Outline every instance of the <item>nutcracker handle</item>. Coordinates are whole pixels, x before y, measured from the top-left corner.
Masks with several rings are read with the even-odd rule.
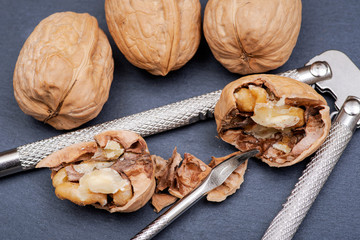
[[[331,127],[329,135],[307,166],[302,175],[299,179],[287,200],[282,209],[273,220],[263,236],[262,240],[288,239],[292,239],[303,220],[339,159],[349,142],[358,125],[357,124],[360,118],[360,99],[355,97],[348,97]]]

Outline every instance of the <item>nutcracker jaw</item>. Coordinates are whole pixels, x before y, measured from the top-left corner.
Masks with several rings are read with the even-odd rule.
[[[329,50],[311,59],[307,64],[308,65],[318,61],[322,61],[326,62],[331,66],[332,78],[329,80],[317,82],[315,85],[317,90],[322,93],[329,92],[335,99],[335,106],[337,110],[340,110],[343,105],[348,97],[349,95],[360,99],[360,71],[356,65],[352,62],[348,56],[341,52],[336,50]]]

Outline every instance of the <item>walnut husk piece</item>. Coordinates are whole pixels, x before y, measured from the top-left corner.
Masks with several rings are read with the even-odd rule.
[[[13,79],[14,95],[21,109],[25,113],[58,129],[71,129],[79,126],[97,116],[108,98],[110,86],[113,79],[113,72],[114,66],[111,48],[107,38],[103,31],[99,28],[97,20],[92,16],[86,13],[81,14],[72,12],[58,12],[41,21],[27,39],[20,52],[15,68]]]
[[[199,0],[149,0],[145,1],[139,0],[105,0],[105,7],[106,19],[109,30],[116,44],[128,61],[137,67],[144,69],[155,75],[167,75],[170,71],[178,69],[187,63],[194,55],[199,45],[201,36],[201,6]]]
[[[203,28],[206,40],[215,58],[226,68],[232,72],[241,74],[258,73],[265,72],[269,70],[277,68],[285,63],[289,58],[296,43],[300,31],[302,6],[301,0],[273,0],[269,1],[259,0],[209,0],[205,8]]]
[[[37,164],[37,168],[44,167],[48,167],[52,169],[52,179],[56,195],[61,199],[67,199],[79,205],[92,205],[98,208],[106,210],[110,212],[132,212],[137,210],[146,204],[154,193],[155,185],[155,169],[153,159],[150,155],[147,145],[144,139],[134,132],[122,130],[116,131],[109,131],[101,133],[95,136],[95,142],[85,142],[72,145],[54,153],[45,158]]]
[[[256,156],[270,166],[277,167],[282,167],[289,166],[301,161],[316,151],[324,141],[329,131],[331,124],[329,114],[329,108],[324,98],[311,87],[304,83],[288,78],[275,75],[261,74],[263,75],[253,75],[244,77],[230,83],[223,90],[214,112],[218,133],[221,139],[233,145],[241,151],[246,151],[250,149],[257,149],[261,152]],[[267,97],[260,102],[251,107],[250,104],[254,100],[254,96],[240,100],[239,95],[246,96],[248,95],[239,93],[256,90],[256,94],[261,92],[265,92]],[[244,106],[253,108],[253,111],[244,111]]]

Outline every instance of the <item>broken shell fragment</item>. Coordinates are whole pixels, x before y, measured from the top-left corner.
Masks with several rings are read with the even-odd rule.
[[[154,164],[147,147],[145,140],[135,132],[119,130],[120,131],[109,131],[101,133],[95,136],[95,142],[88,142],[75,144],[65,148],[52,154],[40,161],[36,167],[48,167],[52,169],[52,179],[56,195],[61,199],[67,199],[79,205],[90,205],[113,212],[129,212],[136,211],[148,202],[154,192],[155,185],[154,168]]]
[[[241,151],[246,151],[250,149],[257,149],[261,152],[256,156],[270,166],[281,167],[289,166],[301,161],[318,149],[325,139],[329,131],[331,124],[329,114],[329,108],[324,98],[311,87],[304,83],[288,78],[275,75],[264,75],[252,75],[241,78],[227,85],[223,90],[214,112],[218,133],[221,139],[233,145]]]
[[[179,167],[180,164],[182,160],[181,155],[178,153],[176,148],[175,148],[170,158],[166,163],[165,165],[160,168],[160,166],[157,172],[155,172],[156,180],[157,180],[156,191],[162,191],[170,187],[174,184],[176,171]],[[157,160],[157,164],[159,162],[163,164],[161,160]]]
[[[154,210],[158,213],[164,208],[174,203],[178,198],[169,194],[161,193],[155,193],[152,197],[151,202],[155,209]]]
[[[170,194],[179,198],[183,198],[185,196],[198,186],[200,185],[203,180],[207,177],[211,170],[211,168],[199,159],[188,153],[184,153],[184,159],[182,163],[175,173],[175,180],[169,188],[169,192]]]

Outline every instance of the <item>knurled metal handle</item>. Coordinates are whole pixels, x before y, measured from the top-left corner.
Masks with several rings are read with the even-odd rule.
[[[150,110],[90,127],[83,129],[67,133],[47,139],[24,145],[7,152],[0,153],[0,177],[13,173],[34,168],[38,162],[53,152],[75,143],[86,141],[92,141],[94,135],[104,131],[116,129],[125,129],[134,131],[138,133],[143,137],[162,132],[193,123],[213,116],[214,108],[221,94],[221,90],[213,92]],[[320,62],[319,68],[324,70],[322,74],[315,74],[311,71],[311,67],[307,66],[280,74],[302,81],[311,79],[313,82],[325,80],[331,78],[330,67],[325,63]],[[315,62],[311,66],[319,63]]]
[[[163,229],[172,222],[171,221],[166,215],[162,215],[157,219],[155,220],[149,225],[131,239],[132,240],[147,240],[151,239],[156,235]]]
[[[184,212],[199,200],[207,193],[206,186],[201,185],[192,192],[185,197],[179,200],[170,208],[142,230],[130,240],[147,240],[151,239],[172,222]]]
[[[264,240],[283,240],[292,239],[323,186],[325,183],[351,138],[355,129],[360,116],[360,102],[358,98],[353,97],[349,97],[345,103],[335,121],[331,127],[330,132],[325,141],[307,166],[299,180],[287,200],[282,209],[273,220],[262,238]]]

